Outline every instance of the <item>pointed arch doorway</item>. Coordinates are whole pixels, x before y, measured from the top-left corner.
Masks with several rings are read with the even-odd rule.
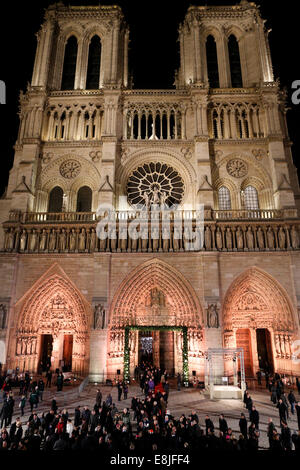
[[[40,372],[51,366],[52,370],[60,369],[66,371],[72,371],[78,375],[83,375],[88,372],[89,362],[89,318],[90,306],[59,265],[55,264],[40,278],[15,306],[17,322],[10,344],[9,364],[12,369],[19,368],[20,372],[27,371],[34,373]]]
[[[252,267],[237,277],[228,290],[225,297],[223,307],[223,337],[224,347],[243,347],[245,356],[245,366],[246,376],[255,376],[256,372],[261,369],[271,372],[275,370],[280,373],[290,373],[293,369],[291,346],[296,334],[295,316],[292,305],[288,295],[281,285],[271,275],[256,267]]]
[[[184,360],[183,355],[185,336],[184,332],[186,327],[186,333],[188,353],[187,360],[190,368],[196,371],[197,375],[204,374],[204,370],[203,317],[201,306],[193,288],[181,273],[172,266],[158,259],[154,258],[140,265],[131,272],[127,276],[116,291],[111,307],[109,328],[107,369],[108,375],[115,376],[116,371],[124,370],[124,376],[133,375],[134,368],[138,363],[139,331],[153,331],[156,336],[158,332],[161,336],[160,346],[165,343],[163,353],[167,359],[167,350],[170,344],[165,344],[168,340],[168,333],[173,336],[172,354],[174,354],[174,364],[175,374],[183,371]]]

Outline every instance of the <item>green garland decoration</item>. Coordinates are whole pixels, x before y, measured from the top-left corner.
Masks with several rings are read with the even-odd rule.
[[[130,381],[130,357],[129,338],[130,330],[152,331],[156,330],[163,331],[182,331],[183,335],[183,347],[182,351],[183,369],[183,381],[185,386],[188,387],[189,379],[188,354],[188,334],[187,336],[188,328],[185,326],[182,327],[178,326],[164,326],[129,326],[125,327],[124,350],[124,372],[123,376],[125,381]]]

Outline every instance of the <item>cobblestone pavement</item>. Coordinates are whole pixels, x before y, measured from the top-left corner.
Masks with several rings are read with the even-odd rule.
[[[238,423],[241,412],[244,412],[248,420],[248,413],[245,409],[242,401],[230,399],[218,400],[211,400],[205,397],[203,393],[196,389],[183,389],[180,391],[170,389],[168,408],[173,416],[178,417],[184,412],[187,416],[192,410],[196,410],[200,420],[200,425],[205,429],[205,415],[208,414],[214,422],[217,431],[219,414],[223,413],[227,421],[228,426],[232,428],[237,437],[239,436],[239,428]],[[129,386],[128,400],[117,401],[117,391],[116,387],[101,385],[89,384],[79,397],[78,392],[76,388],[68,390],[66,386],[63,392],[56,392],[55,387],[44,392],[44,400],[40,402],[37,410],[38,416],[49,410],[53,397],[56,398],[59,411],[66,407],[72,420],[73,419],[75,406],[79,405],[83,406],[87,405],[91,410],[94,406],[97,387],[100,387],[104,400],[110,392],[119,411],[126,407],[130,408],[132,396],[136,396],[142,398],[143,394],[138,386]],[[270,393],[263,387],[259,390],[249,391],[254,403],[260,415],[260,435],[259,444],[260,448],[268,448],[268,439],[266,433],[269,417],[272,417],[274,423],[280,432],[278,411],[276,407],[270,400]],[[292,432],[297,430],[297,415],[290,415],[288,424]],[[14,390],[15,402],[16,400],[13,421],[19,414],[18,404],[19,400],[17,390]],[[26,403],[25,414],[21,421],[25,424],[30,414],[30,408],[28,402]],[[294,391],[297,400],[300,400],[299,395]],[[2,395],[1,400],[0,406],[2,406]]]

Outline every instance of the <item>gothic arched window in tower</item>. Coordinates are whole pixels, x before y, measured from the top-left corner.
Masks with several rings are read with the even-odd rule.
[[[219,79],[218,63],[217,52],[216,41],[212,35],[207,36],[206,45],[206,49],[207,67],[207,71],[209,84],[211,88],[220,88]]]
[[[49,197],[48,211],[49,213],[53,213],[62,212],[63,204],[63,196],[64,194],[62,189],[58,185],[51,190]]]
[[[127,187],[127,191],[129,203],[133,205],[139,204],[148,206],[151,204],[158,204],[170,206],[181,203],[184,193],[184,183],[178,172],[173,168],[163,163],[158,162],[156,163],[152,162],[150,163],[146,163],[133,171],[128,180]]]
[[[77,40],[75,36],[71,36],[68,40],[65,49],[64,63],[63,68],[62,81],[61,90],[70,90],[74,89],[76,69],[77,57],[78,48],[78,44]]]
[[[231,210],[231,199],[230,192],[228,188],[224,186],[223,186],[219,188],[218,193],[218,198],[219,210]]]
[[[100,72],[101,56],[101,41],[99,36],[95,35],[91,40],[89,47],[88,67],[87,72],[86,89],[99,89]]]
[[[244,201],[244,206],[246,210],[257,210],[259,209],[259,205],[258,194],[256,188],[250,185],[245,188],[243,195]]]
[[[77,207],[76,212],[91,212],[92,202],[92,191],[88,186],[84,186],[79,189],[77,196]]]
[[[241,67],[240,56],[239,45],[237,40],[234,35],[230,35],[228,39],[228,44],[229,60],[231,75],[231,84],[232,88],[239,88],[243,87],[242,72]]]

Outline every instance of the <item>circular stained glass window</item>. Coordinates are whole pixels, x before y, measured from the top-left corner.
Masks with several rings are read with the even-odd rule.
[[[157,162],[157,163],[152,162],[150,163],[146,163],[140,166],[133,171],[128,180],[127,188],[128,202],[133,205],[139,204],[140,205],[160,204],[170,206],[181,203],[184,193],[184,183],[182,178],[176,170],[166,164]]]

